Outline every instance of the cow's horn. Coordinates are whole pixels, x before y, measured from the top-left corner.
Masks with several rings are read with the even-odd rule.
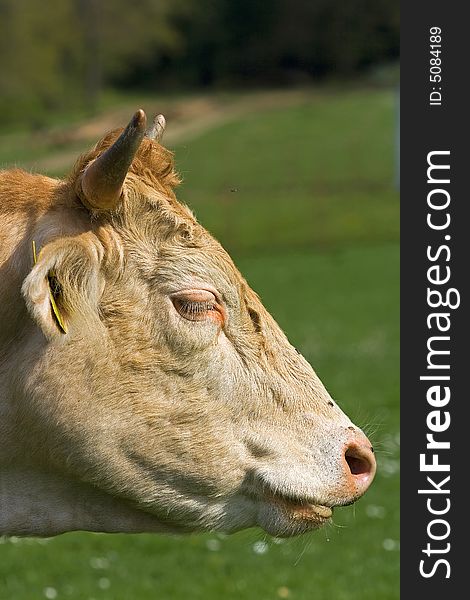
[[[147,137],[158,142],[161,140],[166,126],[166,121],[163,115],[159,114],[154,118],[152,126],[148,130],[146,134]]]
[[[146,126],[146,114],[140,109],[135,114],[125,129],[116,141],[102,154],[87,167],[81,177],[81,194],[86,204],[97,210],[109,210],[115,208],[120,200],[123,184],[129,168],[145,134]]]

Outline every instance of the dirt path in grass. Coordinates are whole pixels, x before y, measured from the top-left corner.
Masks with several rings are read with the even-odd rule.
[[[298,105],[312,98],[315,93],[311,90],[289,90],[260,92],[235,95],[215,95],[195,96],[185,99],[156,101],[151,104],[144,102],[142,106],[146,112],[149,119],[155,114],[161,113],[165,115],[167,127],[164,137],[164,144],[170,148],[179,143],[186,142],[215,127],[232,120],[254,112]],[[125,125],[134,111],[140,107],[135,104],[109,109],[104,113],[85,122],[66,128],[57,128],[41,135],[47,148],[44,156],[25,166],[41,172],[52,173],[64,172],[71,166],[79,153],[89,148],[108,131]]]

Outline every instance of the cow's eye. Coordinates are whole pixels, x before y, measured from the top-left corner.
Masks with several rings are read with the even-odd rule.
[[[201,321],[210,319],[221,323],[223,320],[223,312],[214,294],[205,290],[189,290],[170,295],[174,306],[178,313],[183,317],[191,321]]]

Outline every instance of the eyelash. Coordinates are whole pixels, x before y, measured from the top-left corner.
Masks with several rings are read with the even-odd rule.
[[[182,316],[191,320],[202,320],[207,313],[211,311],[217,311],[216,306],[213,302],[207,301],[193,301],[178,299],[174,299],[173,302],[177,310]]]

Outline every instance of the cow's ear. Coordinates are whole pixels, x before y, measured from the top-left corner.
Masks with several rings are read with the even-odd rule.
[[[102,247],[92,242],[86,239],[75,238],[55,240],[42,248],[37,256],[34,247],[32,252],[33,268],[23,282],[22,291],[28,310],[47,338],[52,339],[69,334],[78,322],[84,325],[96,320],[98,304],[102,289],[99,272],[102,255]]]

